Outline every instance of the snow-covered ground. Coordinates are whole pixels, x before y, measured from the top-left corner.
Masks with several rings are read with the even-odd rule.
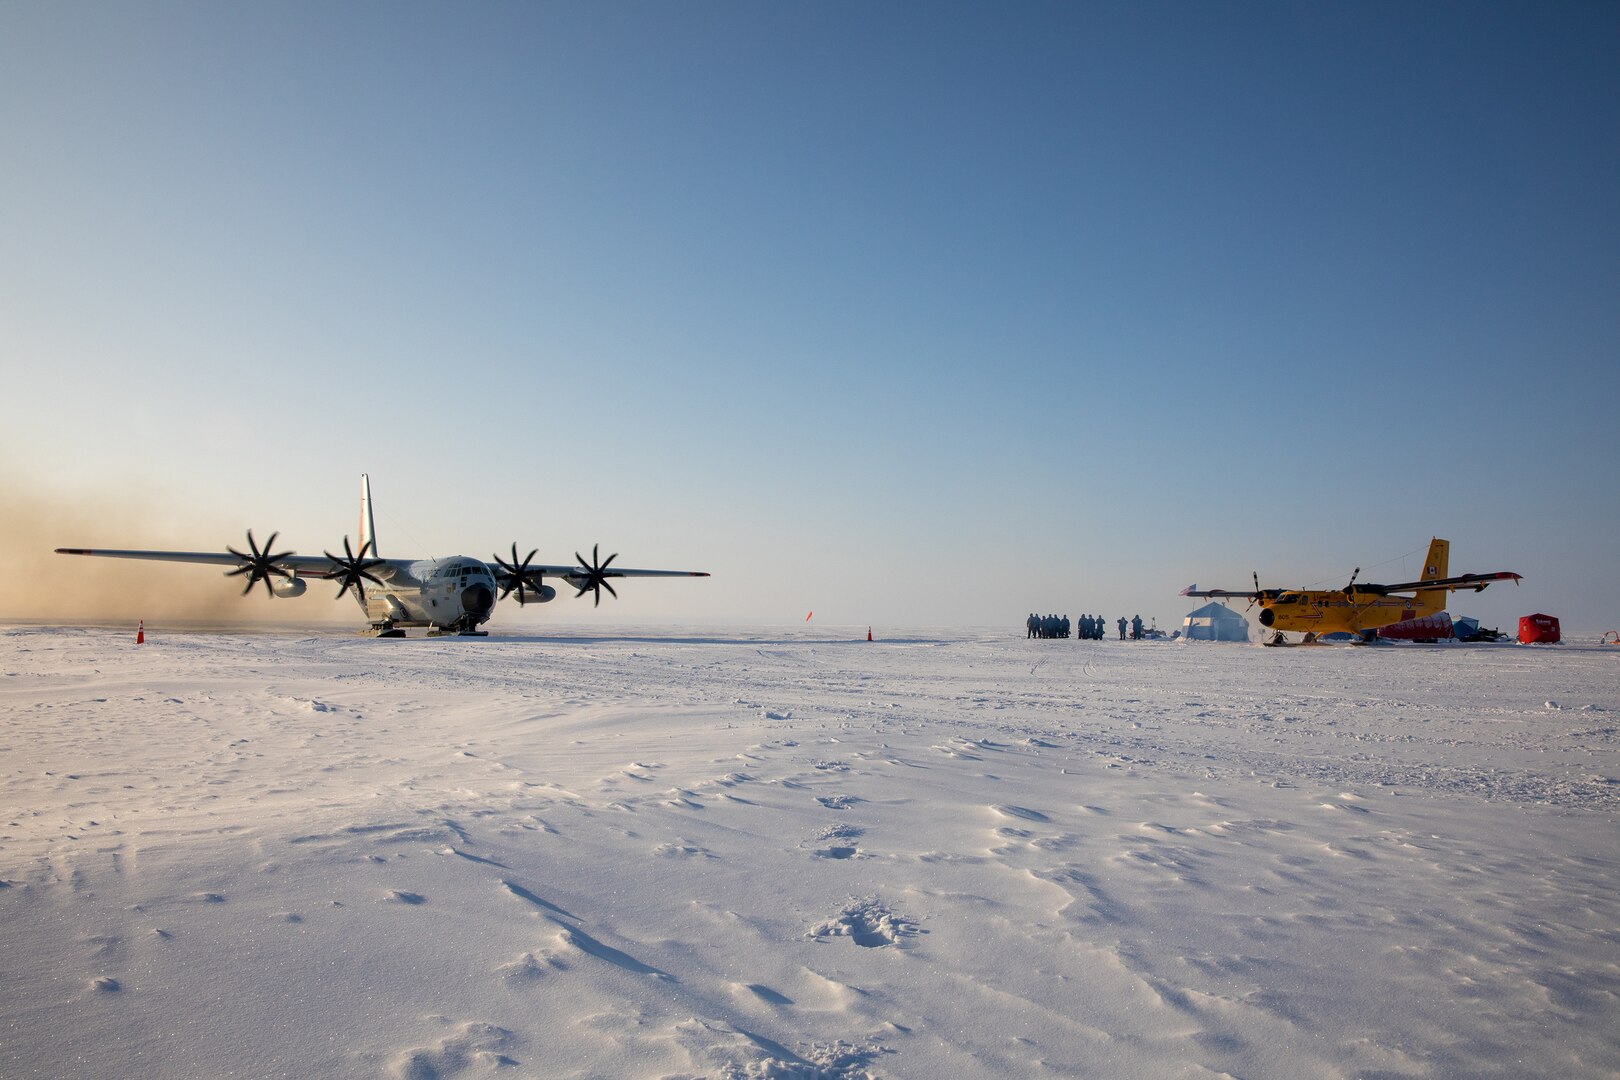
[[[371,641],[340,633],[155,633],[138,649],[126,631],[15,627],[0,634],[0,1077],[1025,1077],[1611,1077],[1620,1072],[1620,648],[1486,646],[1264,649],[1256,646],[1054,641],[960,631],[834,635],[775,631],[552,631],[476,640]]]

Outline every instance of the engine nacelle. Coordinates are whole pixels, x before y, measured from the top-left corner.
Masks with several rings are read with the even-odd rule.
[[[306,592],[307,583],[302,579],[295,576],[286,578],[272,578],[271,587],[274,596],[282,598],[292,598],[300,596]]]
[[[520,605],[524,606],[549,602],[556,598],[556,589],[547,585],[542,585],[537,589],[525,589],[520,597],[515,591],[512,595],[519,600]]]

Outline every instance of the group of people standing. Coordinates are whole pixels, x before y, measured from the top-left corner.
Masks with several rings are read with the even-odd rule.
[[[1067,638],[1071,636],[1071,622],[1068,616],[1042,615],[1031,613],[1026,620],[1027,636],[1032,639]],[[1107,620],[1101,616],[1081,615],[1073,628],[1080,640],[1103,640],[1107,630]],[[1143,635],[1143,622],[1138,614],[1128,621],[1123,617],[1119,617],[1116,624],[1120,641],[1126,640],[1128,631],[1131,640],[1140,640]]]
[[[1043,616],[1031,613],[1025,621],[1029,638],[1066,638],[1070,636],[1071,624],[1068,616],[1047,615]]]

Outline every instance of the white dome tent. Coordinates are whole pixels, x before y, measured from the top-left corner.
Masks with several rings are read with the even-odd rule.
[[[1249,642],[1249,625],[1244,617],[1222,604],[1212,602],[1187,614],[1183,623],[1183,637],[1188,640],[1203,641],[1228,641]]]

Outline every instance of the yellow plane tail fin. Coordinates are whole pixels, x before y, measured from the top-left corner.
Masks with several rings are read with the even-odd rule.
[[[1441,579],[1448,576],[1449,552],[1449,541],[1437,538],[1432,538],[1420,580],[1424,581]]]
[[[1449,540],[1432,538],[1420,577],[1421,581],[1439,580],[1448,577],[1449,559]],[[1416,607],[1420,615],[1433,614],[1445,609],[1447,597],[1447,589],[1424,590],[1419,588],[1416,595]]]

